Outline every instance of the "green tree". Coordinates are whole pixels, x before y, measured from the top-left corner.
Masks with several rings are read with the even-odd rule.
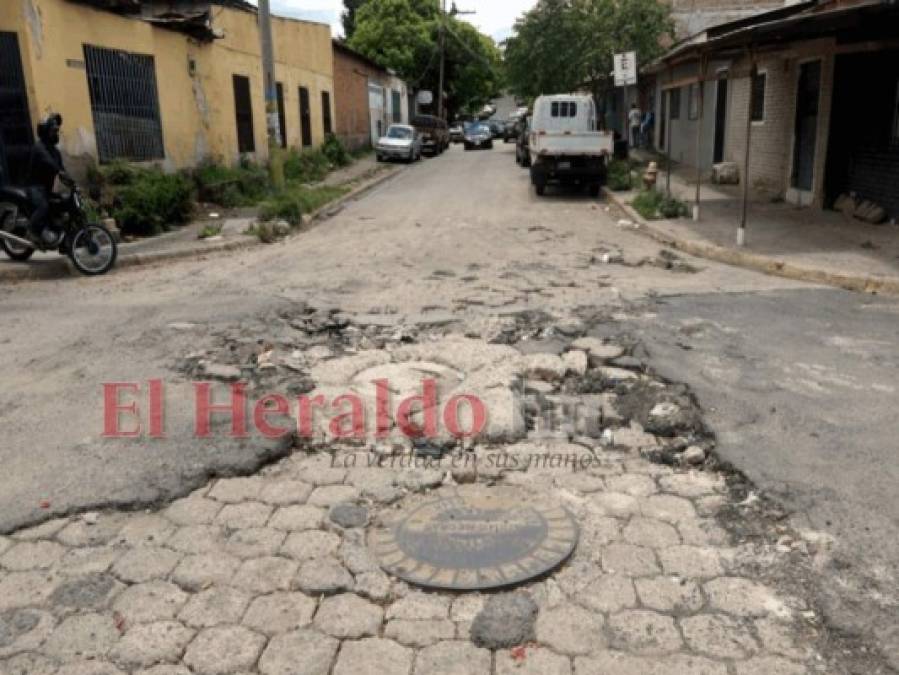
[[[395,71],[415,89],[428,89],[437,92],[439,76],[439,37],[441,17],[436,0],[379,0],[362,4],[355,13],[355,29],[348,42],[352,48]],[[498,48],[490,38],[479,33],[474,27],[451,16],[443,16],[446,33],[445,91],[447,95],[447,109],[450,113],[483,104],[500,91],[502,59]]]
[[[516,22],[513,35],[505,44],[505,65],[509,85],[516,94],[530,98],[543,94],[564,92],[588,86],[598,95],[611,85],[609,73],[612,69],[612,55],[617,52],[636,50],[640,63],[647,63],[663,51],[663,45],[673,33],[673,24],[668,6],[655,0],[539,0],[536,6]]]
[[[341,16],[341,21],[344,32],[344,39],[349,40],[355,31],[356,21],[356,14],[361,7],[366,4],[367,0],[343,0],[344,9]]]

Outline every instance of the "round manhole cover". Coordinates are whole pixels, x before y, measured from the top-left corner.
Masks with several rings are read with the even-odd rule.
[[[511,586],[541,575],[555,568],[572,553],[578,538],[578,527],[571,513],[561,506],[544,503],[525,492],[507,488],[463,489],[420,503],[401,513],[398,519],[371,533],[370,545],[386,571],[410,583],[430,588],[460,590],[486,589]]]

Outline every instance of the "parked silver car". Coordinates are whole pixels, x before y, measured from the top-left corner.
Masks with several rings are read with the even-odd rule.
[[[400,159],[412,162],[421,159],[422,153],[422,144],[421,137],[417,130],[411,126],[394,124],[388,128],[386,135],[380,138],[376,146],[376,154],[378,162],[390,159]]]

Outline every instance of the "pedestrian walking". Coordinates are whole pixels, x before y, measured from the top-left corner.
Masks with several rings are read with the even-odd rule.
[[[640,136],[640,130],[642,119],[642,114],[636,103],[632,103],[631,108],[628,115],[628,119],[630,128],[631,147],[638,147]]]

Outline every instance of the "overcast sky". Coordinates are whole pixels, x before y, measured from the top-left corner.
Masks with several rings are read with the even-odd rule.
[[[476,14],[463,17],[478,27],[481,31],[499,41],[508,37],[515,20],[521,13],[529,9],[535,4],[536,0],[455,0],[459,10],[475,10]],[[342,0],[271,0],[273,12],[332,24],[332,31],[336,36],[340,31],[340,16],[343,6]],[[447,0],[447,5],[451,6],[452,0]]]

